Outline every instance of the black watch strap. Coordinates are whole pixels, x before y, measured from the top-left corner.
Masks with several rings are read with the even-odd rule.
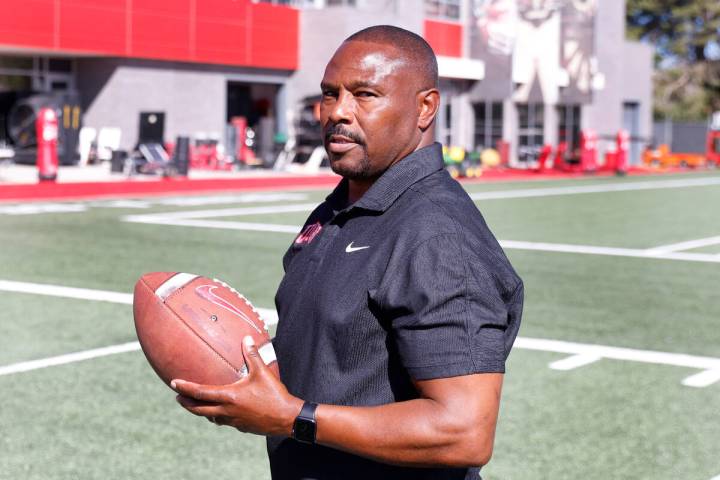
[[[299,414],[296,418],[293,426],[292,437],[296,440],[305,443],[315,443],[316,437],[316,425],[315,412],[318,405],[315,403],[305,401]]]

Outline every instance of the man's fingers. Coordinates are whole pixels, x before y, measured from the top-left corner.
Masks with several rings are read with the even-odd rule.
[[[182,406],[186,408],[194,407],[207,406],[216,406],[220,405],[219,403],[202,401],[191,397],[185,396],[179,393],[176,397],[176,401]]]
[[[258,351],[257,345],[256,345],[252,336],[246,336],[243,340],[243,353],[249,374],[257,373],[257,372],[266,367]]]
[[[226,391],[227,386],[204,385],[177,379],[176,379],[171,382],[171,388],[183,396],[206,402],[219,403],[229,403],[231,400],[231,395]]]
[[[195,399],[183,396],[184,395],[178,395],[175,400],[184,408],[195,415],[207,417],[222,417],[225,413],[223,407],[218,405],[201,402],[199,402]]]

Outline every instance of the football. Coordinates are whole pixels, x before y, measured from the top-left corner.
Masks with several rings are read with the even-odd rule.
[[[225,283],[199,275],[184,273],[156,272],[143,275],[135,285],[133,305],[134,320],[138,339],[145,356],[156,373],[168,386],[172,379],[181,379],[204,384],[221,385],[233,383],[247,374],[242,348],[242,341],[245,336],[252,335],[262,360],[279,376],[277,361],[266,325],[256,310],[247,299]]]

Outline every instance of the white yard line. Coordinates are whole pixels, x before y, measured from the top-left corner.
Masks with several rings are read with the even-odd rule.
[[[300,226],[290,225],[268,224],[244,222],[208,220],[180,219],[164,218],[159,216],[155,216],[143,218],[145,216],[134,216],[130,217],[126,217],[126,221],[137,223],[143,223],[157,225],[175,226],[218,229],[269,232],[296,234],[300,232]]]
[[[662,254],[698,248],[720,244],[720,236],[715,236],[706,238],[691,240],[683,242],[655,247],[647,250],[649,253],[656,254]]]
[[[565,371],[585,366],[603,359],[600,356],[584,354],[577,354],[551,363],[548,365],[550,369]]]
[[[317,207],[317,203],[307,203],[303,204],[276,206],[248,207],[199,210],[194,210],[154,214],[130,215],[121,218],[125,221],[140,221],[147,224],[147,218],[174,219],[186,219],[209,218],[227,217],[270,214],[301,212],[308,212]]]
[[[316,204],[308,203],[295,205],[234,208],[186,211],[152,214],[130,215],[121,218],[128,222],[172,226],[264,232],[298,234],[300,226],[269,223],[241,222],[221,220],[208,220],[214,218],[311,211]],[[629,257],[716,263],[720,263],[720,255],[677,251],[670,246],[647,249],[638,249],[581,245],[504,240],[499,243],[506,249],[529,250],[555,252]],[[720,236],[701,240],[705,242],[702,246],[720,243]],[[678,182],[653,182],[661,184]],[[565,189],[582,187],[563,187]],[[641,182],[646,185],[651,182]]]
[[[694,375],[685,378],[681,383],[686,386],[696,387],[701,388],[708,386],[716,382],[720,381],[720,368],[715,370],[706,370]]]
[[[531,242],[507,240],[500,240],[501,246],[505,249],[527,250],[564,253],[569,253],[626,257],[658,259],[714,263],[720,263],[720,256],[716,254],[695,253],[687,252],[654,252],[653,249],[634,249],[610,247],[603,247],[583,245],[562,244],[539,242]]]
[[[285,193],[266,194],[256,193],[246,193],[248,194],[201,196],[191,195],[187,196],[137,200],[133,199],[78,201],[66,201],[35,203],[15,203],[0,207],[0,214],[15,215],[27,215],[47,213],[73,213],[84,212],[91,208],[147,209],[155,205],[168,206],[179,206],[184,207],[210,205],[248,203],[267,203],[287,201],[299,201],[308,199],[306,194]]]
[[[683,385],[695,387],[706,387],[720,380],[720,358],[635,349],[569,342],[554,340],[526,338],[518,337],[515,343],[516,348],[570,354],[581,357],[587,359],[598,358],[666,365],[700,369],[704,371],[690,376],[681,381]],[[558,361],[552,363],[557,365]]]
[[[72,363],[95,358],[116,354],[139,350],[141,345],[136,341],[117,345],[78,352],[52,357],[41,359],[17,363],[0,367],[0,376],[40,369],[60,365]]]
[[[133,294],[109,291],[42,284],[23,282],[0,280],[0,291],[36,294],[59,297],[87,300],[101,301],[124,304],[132,304],[133,298]]]
[[[518,337],[515,343],[516,348],[567,354],[572,356],[551,363],[550,367],[557,370],[569,370],[593,363],[602,359],[607,359],[669,365],[703,370],[682,380],[683,385],[694,387],[706,387],[720,380],[720,358],[596,345],[553,340]],[[0,290],[36,294],[127,304],[132,303],[132,295],[125,293],[86,289],[22,282],[0,280]],[[124,344],[20,363],[0,367],[0,375],[4,375],[69,363],[112,354],[137,350],[136,341]],[[278,320],[277,312],[270,309],[258,309],[262,317],[269,325],[276,324]]]
[[[0,291],[34,294],[59,297],[85,300],[102,301],[121,304],[132,305],[133,301],[133,295],[128,293],[100,290],[69,287],[45,284],[0,280]],[[267,324],[272,325],[277,324],[277,314],[274,309],[258,308],[257,309],[261,316]]]
[[[158,199],[153,202],[160,205],[183,206],[194,206],[237,203],[263,203],[306,200],[307,194],[289,193],[244,193],[246,194],[228,195],[213,195],[195,196],[195,195],[176,197],[171,197]]]
[[[16,204],[5,206],[0,206],[0,214],[13,215],[30,215],[46,213],[77,213],[87,211],[87,206],[83,204],[71,203],[43,203],[41,204],[27,203]]]
[[[685,179],[659,181],[648,181],[603,183],[590,185],[561,187],[539,188],[481,192],[470,194],[471,198],[475,200],[485,200],[538,197],[615,192],[645,190],[669,189],[704,186],[720,185],[720,177],[713,177],[709,178]]]

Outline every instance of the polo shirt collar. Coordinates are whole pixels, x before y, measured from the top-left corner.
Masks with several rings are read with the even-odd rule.
[[[441,143],[433,143],[433,144],[413,152],[388,169],[351,208],[361,208],[367,210],[383,212],[393,204],[397,198],[407,190],[411,185],[433,173],[441,170],[444,166]],[[331,194],[327,197],[327,201],[336,212],[344,209],[347,204],[348,186],[348,180],[344,178]]]

